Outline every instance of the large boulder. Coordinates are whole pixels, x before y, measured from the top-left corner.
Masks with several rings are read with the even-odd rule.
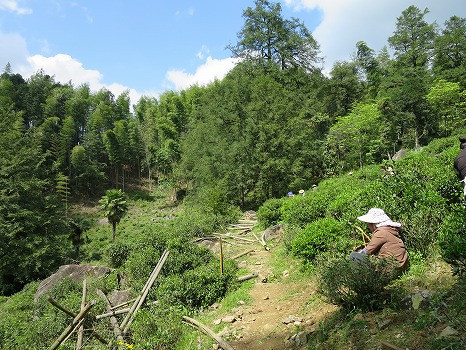
[[[267,241],[281,237],[281,236],[284,232],[282,225],[278,224],[268,228],[264,231],[262,233],[263,237],[264,235],[264,240]]]
[[[103,277],[107,276],[112,271],[110,268],[103,266],[70,264],[72,265],[64,265],[59,268],[57,272],[53,274],[41,282],[38,287],[37,291],[34,297],[35,302],[44,294],[51,290],[53,287],[66,278],[70,278],[74,281],[79,282],[83,281],[86,277]]]
[[[400,159],[407,155],[408,152],[404,149],[401,149],[395,153],[392,157],[392,160],[395,161]]]

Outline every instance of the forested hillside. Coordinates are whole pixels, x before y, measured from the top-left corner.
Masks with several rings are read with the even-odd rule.
[[[290,251],[311,265],[318,251],[330,249],[345,252],[351,244],[340,240],[346,224],[371,206],[383,206],[395,216],[407,221],[407,244],[420,258],[427,259],[437,246],[440,228],[446,238],[459,225],[460,185],[454,179],[452,163],[459,149],[458,136],[466,132],[466,19],[453,15],[444,24],[428,23],[425,18],[428,11],[410,5],[396,20],[396,28],[382,52],[376,52],[363,41],[355,43],[352,61],[335,62],[330,72],[323,72],[319,46],[300,19],[283,19],[280,5],[264,0],[255,0],[255,6],[244,10],[244,24],[238,33],[238,42],[229,49],[242,61],[223,79],[204,87],[194,86],[180,92],[166,91],[157,98],[143,97],[132,107],[127,92],[115,97],[109,90],[92,91],[85,85],[62,84],[41,71],[26,79],[6,65],[0,77],[0,295],[10,296],[31,282],[45,278],[62,265],[74,262],[112,263],[114,268],[124,267],[131,281],[141,287],[167,244],[186,258],[172,262],[156,297],[172,305],[181,305],[174,314],[207,306],[224,295],[231,286],[236,267],[227,265],[225,276],[212,278],[217,267],[213,255],[186,244],[194,237],[205,235],[237,217],[240,210],[257,209],[264,224],[284,223],[290,226]],[[85,204],[94,205],[111,188],[130,193],[129,216],[136,222],[133,227],[125,226],[122,240],[113,242],[92,225],[93,218],[76,209]],[[143,197],[140,188],[153,192],[172,189],[173,201],[187,208],[173,221],[153,225],[148,218],[134,219],[137,213],[131,211]],[[395,166],[392,157],[403,148],[413,154],[394,168],[399,177],[380,179],[380,164]],[[445,245],[443,250],[447,261],[460,269],[464,267],[455,252],[464,248]],[[198,277],[198,288],[193,294],[212,285],[209,295],[186,295],[186,280]],[[143,343],[150,334],[150,324],[141,319],[134,338]],[[292,201],[281,199],[290,191],[296,192],[301,189],[317,194]],[[334,237],[338,247],[324,245],[327,236]],[[433,141],[428,152],[415,155]],[[317,230],[326,238],[310,237]],[[55,335],[59,326],[55,326],[46,334]],[[319,184],[317,193],[310,190],[313,184]],[[319,190],[326,186],[334,187],[332,191]]]

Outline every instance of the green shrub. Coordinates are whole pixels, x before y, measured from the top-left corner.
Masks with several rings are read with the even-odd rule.
[[[131,328],[133,330],[132,341],[135,349],[173,349],[181,335],[183,326],[182,319],[183,312],[178,308],[171,305],[159,304],[159,305],[144,309],[140,309]]]
[[[116,241],[118,242],[113,243],[108,247],[106,251],[107,259],[112,267],[117,268],[121,267],[124,263],[128,257],[131,251],[131,245],[125,242],[120,242]]]
[[[278,224],[282,220],[281,213],[281,208],[283,201],[282,199],[278,199],[274,198],[266,201],[257,211],[257,216],[259,220],[262,224],[264,228],[266,228]]]
[[[155,293],[158,300],[162,300],[170,305],[180,305],[191,310],[207,307],[225,295],[228,289],[233,283],[235,279],[237,269],[233,261],[228,260],[224,262],[224,273],[220,275],[218,261],[213,261],[206,265],[202,265],[192,270],[188,270],[181,274],[174,274],[167,277],[162,280],[157,288]]]
[[[317,255],[330,249],[341,251],[347,250],[347,244],[345,244],[349,239],[344,239],[348,229],[344,224],[332,218],[322,218],[324,219],[319,219],[308,225],[297,234],[292,244],[292,251],[295,255],[305,259],[308,262],[312,261]]]
[[[388,288],[389,284],[397,277],[398,273],[395,267],[396,263],[391,261],[374,257],[369,257],[361,262],[350,261],[348,257],[340,257],[335,259],[322,261],[319,264],[319,290],[330,302],[348,309],[375,310],[383,308],[394,297],[393,290]]]
[[[452,265],[454,273],[462,276],[466,276],[466,211],[463,205],[458,205],[453,207],[452,212],[445,219],[440,232],[439,244],[442,250],[442,255],[445,261]]]

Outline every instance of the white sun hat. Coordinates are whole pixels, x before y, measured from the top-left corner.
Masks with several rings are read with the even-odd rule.
[[[368,223],[376,224],[377,228],[378,227],[386,226],[401,227],[401,223],[393,222],[390,218],[382,209],[378,208],[371,208],[368,212],[368,213],[362,216],[358,217],[359,220]]]

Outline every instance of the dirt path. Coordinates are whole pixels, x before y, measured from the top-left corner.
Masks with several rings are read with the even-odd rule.
[[[266,251],[259,243],[247,243],[240,246],[224,245],[225,256],[231,256],[241,251],[245,251],[252,248],[256,251],[238,259],[239,266],[259,275],[256,279],[250,292],[251,302],[247,304],[234,308],[230,314],[221,316],[235,316],[235,321],[230,324],[226,323],[224,329],[220,332],[236,350],[251,350],[306,349],[305,341],[307,333],[313,331],[320,320],[334,310],[334,307],[316,300],[317,296],[315,285],[309,277],[299,273],[299,262],[293,259],[284,259],[276,253],[281,243],[273,243],[271,252]],[[241,236],[250,239],[254,239],[253,234],[249,233]]]

